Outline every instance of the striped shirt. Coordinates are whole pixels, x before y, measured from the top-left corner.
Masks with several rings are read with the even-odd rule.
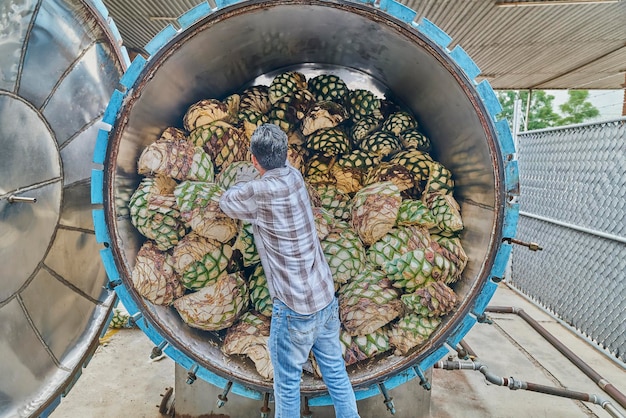
[[[220,207],[228,216],[252,223],[255,244],[267,279],[270,296],[280,300],[293,310],[302,314],[312,314],[324,308],[334,299],[334,286],[331,272],[324,255],[316,230],[309,197],[302,175],[293,166],[287,166],[269,170],[259,179],[237,184],[226,191],[220,199]]]

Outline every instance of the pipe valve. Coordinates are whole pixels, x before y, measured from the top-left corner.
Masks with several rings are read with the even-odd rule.
[[[511,390],[518,390],[523,388],[523,383],[521,380],[515,379],[515,378],[511,376],[508,380],[508,386],[510,389]]]
[[[536,243],[532,242],[527,242],[519,240],[512,238],[504,238],[503,241],[505,241],[509,243],[510,244],[516,244],[518,245],[527,247],[529,250],[534,251],[540,251],[544,249]]]

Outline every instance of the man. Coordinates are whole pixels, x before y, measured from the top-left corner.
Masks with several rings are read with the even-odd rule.
[[[346,371],[339,339],[340,323],[332,276],[317,235],[308,192],[300,172],[287,163],[287,136],[277,125],[265,124],[256,129],[252,136],[250,147],[253,164],[262,176],[258,179],[235,185],[224,193],[220,201],[220,207],[228,216],[252,223],[255,243],[263,266],[273,304],[270,332],[269,349],[274,371],[275,418],[300,418],[300,385],[302,368],[312,349],[335,408],[337,418],[358,418],[355,396]]]

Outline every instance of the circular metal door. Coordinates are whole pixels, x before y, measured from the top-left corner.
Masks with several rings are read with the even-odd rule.
[[[220,336],[196,331],[185,325],[174,310],[148,302],[135,291],[130,276],[143,239],[131,224],[127,202],[140,181],[136,166],[140,152],[168,126],[178,126],[188,106],[198,100],[211,97],[220,98],[279,71],[295,68],[309,74],[330,69],[345,76],[352,86],[381,87],[411,109],[431,138],[440,160],[458,176],[457,194],[466,227],[461,238],[471,259],[456,290],[462,299],[458,308],[423,346],[406,356],[385,355],[349,372],[359,399],[379,393],[380,383],[392,388],[417,376],[449,352],[447,346],[455,346],[476,322],[495,291],[497,278],[502,278],[511,247],[502,240],[515,236],[517,179],[513,145],[506,121],[494,121],[500,106],[489,83],[474,81],[480,71],[461,48],[448,49],[451,39],[429,21],[413,22],[417,13],[391,0],[378,3],[314,0],[221,2],[215,10],[203,3],[178,19],[176,26],[167,26],[146,47],[149,58],[138,57],[130,67],[122,87],[114,96],[105,115],[112,126],[106,147],[96,149],[96,158],[106,162],[103,172],[94,173],[94,178],[104,178],[103,187],[94,202],[105,207],[94,220],[104,242],[103,259],[117,293],[137,323],[161,350],[189,371],[190,378],[200,377],[220,387],[231,387],[235,393],[259,399],[272,390],[271,383],[261,380],[250,364],[224,355],[220,350]],[[330,400],[321,381],[305,376],[301,390],[312,397],[310,405],[327,405]]]
[[[92,155],[104,110],[128,60],[115,31],[106,20],[106,9],[101,5],[78,0],[16,1],[0,3],[0,26],[3,30],[0,60],[0,220],[0,332],[0,416],[19,417],[47,415],[58,404],[61,395],[69,389],[95,349],[102,331],[106,328],[115,294],[106,288],[107,278],[98,254],[100,247],[96,241],[92,218],[91,191]]]

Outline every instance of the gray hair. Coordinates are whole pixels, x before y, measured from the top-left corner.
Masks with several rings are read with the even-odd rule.
[[[285,166],[287,157],[288,140],[286,135],[277,125],[271,124],[264,124],[255,129],[251,137],[250,150],[257,160],[263,169],[268,170]]]

